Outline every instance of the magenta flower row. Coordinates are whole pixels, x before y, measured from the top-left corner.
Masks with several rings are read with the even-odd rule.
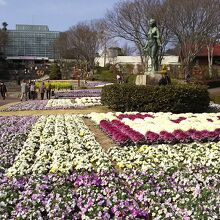
[[[151,118],[156,118],[153,115],[149,114],[144,114],[139,113],[135,114],[121,114],[116,117],[121,120],[125,118],[127,118],[131,120],[140,119],[144,119],[148,117]],[[188,119],[185,117],[180,117],[176,119],[171,119],[172,122],[176,123],[180,123],[182,121]]]
[[[150,114],[136,113],[138,114],[121,114],[116,117],[120,120],[121,120],[125,118],[132,120],[139,119],[144,119],[148,117],[150,118],[154,118],[156,117]],[[179,124],[181,122],[187,119],[187,118],[182,116],[176,119],[172,119],[170,120],[171,122]],[[212,122],[213,122],[213,119],[207,118],[207,121]],[[217,116],[218,120],[220,120],[220,116]]]
[[[135,114],[121,114],[116,117],[121,120],[125,118],[127,118],[131,120],[139,119],[143,119],[148,117],[153,118],[154,118],[154,116],[150,114],[144,114],[139,113]]]
[[[220,140],[219,135],[220,137],[220,128],[215,130],[216,131],[209,131],[205,130],[201,131],[198,131],[194,129],[191,129],[187,131],[178,130],[174,130],[174,132],[161,131],[160,133],[156,133],[151,131],[146,132],[146,134],[144,135],[137,131],[136,131],[118,120],[109,121],[105,120],[101,120],[103,121],[100,121],[100,128],[106,133],[116,142],[121,145],[126,145],[131,143],[140,144],[156,144],[167,143],[171,144],[178,143],[187,143],[196,141],[197,142],[201,142],[216,141]]]
[[[156,143],[172,143],[170,144],[177,143],[187,143],[196,141],[197,142],[202,142],[217,141],[219,140],[220,130],[220,129],[216,129],[215,131],[209,131],[205,130],[201,131],[198,131],[194,129],[187,130],[189,131],[176,130],[173,132],[161,131],[159,134],[154,132],[149,131],[145,133],[146,142],[149,143],[153,144]]]
[[[101,122],[100,120],[100,128],[105,132],[116,142],[121,145],[126,145],[132,143],[139,143],[137,144],[145,143],[145,139],[144,135],[134,130],[128,126],[121,122],[117,120],[112,120],[114,121],[110,122],[106,120],[102,120]]]
[[[113,140],[119,144],[124,145],[129,144],[130,142],[130,138],[125,134],[118,128],[110,122],[106,120],[101,120],[99,125],[102,130],[110,136]]]

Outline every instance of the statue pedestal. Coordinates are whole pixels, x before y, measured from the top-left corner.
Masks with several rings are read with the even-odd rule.
[[[138,85],[146,85],[147,83],[147,75],[137,75],[136,78],[135,84]]]
[[[146,72],[145,75],[137,75],[135,84],[138,85],[159,85],[159,80],[161,79],[162,75],[158,72],[153,72],[155,73],[150,72]]]

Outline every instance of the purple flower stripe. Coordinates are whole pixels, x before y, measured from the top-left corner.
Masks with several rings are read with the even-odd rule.
[[[110,83],[108,82],[94,81],[90,81],[88,82],[87,83],[87,87],[89,88],[93,88],[99,86],[104,86]]]
[[[48,100],[33,100],[29,101],[23,102],[10,106],[9,108],[2,110],[5,111],[15,111],[32,110],[48,110],[65,109],[70,109],[74,107],[72,106],[62,106],[46,107]],[[79,106],[76,108],[85,108],[84,104],[83,106]]]
[[[77,187],[84,186],[101,186],[102,182],[101,178],[96,174],[90,175],[86,174],[88,175],[85,174],[83,175],[79,175],[75,180],[75,184]]]
[[[1,157],[0,164],[0,173],[3,172],[4,174],[4,170],[12,165],[16,156],[22,148],[24,143],[31,128],[35,123],[38,118],[39,117],[29,116],[22,116],[24,117],[16,116],[0,117],[0,153]]]
[[[24,219],[33,216],[37,219],[82,219],[83,215],[87,215],[90,219],[94,219],[99,216],[102,219],[115,219],[129,217],[129,219],[135,219],[140,218],[148,220],[150,217],[149,209],[146,202],[140,200],[132,195],[119,176],[113,169],[111,172],[98,174],[94,172],[88,173],[74,173],[74,172],[67,176],[52,175],[40,176],[29,176],[10,179],[4,176],[0,176],[0,191],[2,192],[0,200],[4,204],[4,209],[0,209],[0,216],[6,219],[15,219],[19,218]]]
[[[59,91],[55,93],[55,97],[60,98],[75,98],[79,97],[77,98],[84,97],[100,97],[101,95],[101,91],[103,90],[99,89],[92,89],[88,90],[72,90],[59,92]]]
[[[48,102],[48,100],[31,100],[29,101],[23,102],[13,105],[6,109],[3,110],[5,111],[13,111],[30,110],[44,110]]]

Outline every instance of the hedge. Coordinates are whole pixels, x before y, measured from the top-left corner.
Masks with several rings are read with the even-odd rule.
[[[167,112],[180,113],[193,112],[193,113],[206,111],[209,105],[210,100],[208,92],[207,87],[199,85],[181,85],[159,86],[142,86],[123,84],[114,84],[103,87],[101,100],[103,105],[105,105],[114,110],[123,112],[126,111],[153,112]]]

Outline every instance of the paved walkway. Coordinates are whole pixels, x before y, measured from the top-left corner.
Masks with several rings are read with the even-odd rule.
[[[17,98],[6,98],[4,101],[1,97],[0,100],[0,106],[1,106],[12,103],[17,102],[21,101]]]
[[[210,94],[214,93],[218,93],[219,92],[220,94],[220,87],[216,88],[214,88],[208,89],[209,93],[212,93]]]
[[[106,107],[102,106],[98,106],[94,107],[88,107],[84,109],[75,109],[57,110],[37,110],[19,111],[1,112],[0,111],[0,116],[15,116],[13,115],[20,116],[36,115],[40,115],[61,114],[88,114],[92,112],[96,112],[101,113],[101,112],[105,113],[111,111],[111,110]]]

